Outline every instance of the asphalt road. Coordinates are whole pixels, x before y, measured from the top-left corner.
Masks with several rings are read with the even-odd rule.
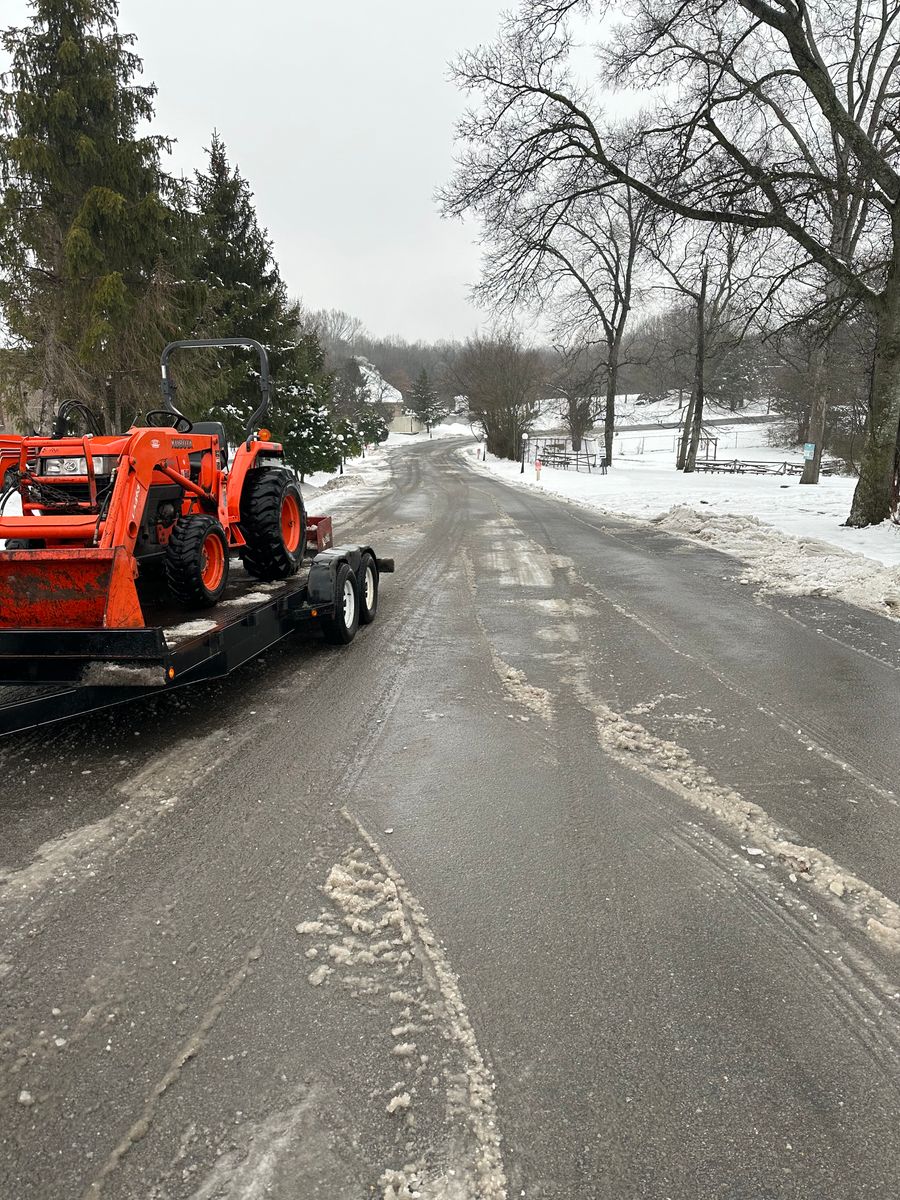
[[[345,500],[335,511],[342,539],[369,539],[398,566],[384,583],[378,620],[343,651],[293,640],[228,680],[4,741],[0,754],[0,1197],[87,1198],[338,1200],[374,1196],[739,1200],[900,1196],[900,825],[897,724],[900,625],[833,603],[753,595],[733,560],[662,534],[512,489],[461,464],[454,443],[432,442],[394,452],[391,486]]]

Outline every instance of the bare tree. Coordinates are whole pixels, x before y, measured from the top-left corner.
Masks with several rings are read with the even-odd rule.
[[[484,107],[461,122],[466,147],[454,186],[461,206],[508,187],[537,187],[547,173],[581,164],[587,189],[619,181],[666,210],[689,219],[750,229],[781,229],[791,238],[797,253],[833,279],[846,299],[872,310],[877,326],[869,404],[869,434],[848,523],[860,526],[883,520],[890,510],[900,414],[900,171],[898,165],[897,93],[900,80],[900,0],[836,0],[813,7],[803,0],[695,0],[625,0],[623,21],[606,34],[602,52],[607,82],[658,89],[656,110],[640,131],[604,126],[590,92],[576,83],[568,58],[573,39],[568,20],[574,11],[606,17],[607,7],[573,0],[526,0],[520,17],[508,20],[497,45],[463,56],[456,71],[463,86],[481,93]],[[852,235],[836,250],[833,217],[836,203],[851,212]]]
[[[563,164],[536,189],[520,188],[511,193],[489,191],[473,203],[460,180],[443,195],[444,210],[451,214],[472,207],[481,216],[489,249],[484,260],[481,282],[474,292],[478,300],[502,305],[510,313],[530,305],[551,314],[555,336],[568,343],[594,344],[603,349],[605,382],[604,436],[606,460],[611,463],[618,375],[623,359],[624,337],[638,289],[638,270],[647,260],[647,240],[654,225],[655,205],[625,185],[584,192],[579,179]]]
[[[559,395],[565,404],[564,419],[574,451],[581,451],[584,436],[592,429],[602,409],[602,405],[598,397],[598,385],[605,369],[604,359],[595,346],[576,340],[571,345],[554,345],[554,361],[550,371],[549,384],[554,393]]]
[[[655,257],[670,282],[668,286],[690,302],[694,319],[694,365],[692,387],[677,458],[677,467],[689,473],[694,471],[703,424],[709,364],[715,365],[730,351],[740,344],[773,289],[781,286],[782,278],[777,270],[773,278],[767,278],[765,263],[770,249],[769,237],[733,226],[691,225],[671,230],[655,245]]]
[[[540,355],[537,351],[523,347],[517,335],[508,331],[468,339],[452,363],[450,369],[459,391],[467,396],[471,420],[484,430],[488,450],[499,457],[517,459],[522,451],[522,435],[527,433],[539,410],[539,401],[545,376],[545,369]]]
[[[366,332],[363,322],[358,318],[340,309],[320,309],[303,315],[303,323],[305,327],[316,333],[325,352],[329,367],[334,368],[344,360],[354,355],[359,340],[364,337]]]

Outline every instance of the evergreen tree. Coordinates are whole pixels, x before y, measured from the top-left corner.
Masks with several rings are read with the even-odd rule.
[[[438,393],[431,384],[426,370],[424,367],[417,377],[408,399],[408,411],[422,423],[430,435],[432,426],[438,423],[446,414],[446,408]]]
[[[328,415],[329,383],[317,334],[302,331],[299,305],[289,302],[266,231],[259,226],[251,189],[236,167],[230,166],[222,139],[214,132],[207,171],[196,173],[195,195],[202,246],[195,271],[208,290],[208,306],[202,320],[202,337],[253,337],[268,349],[275,399],[265,422],[284,445],[286,458],[302,473],[334,468],[341,457],[341,446]],[[230,436],[238,438],[259,401],[258,374],[255,356],[239,351],[216,352],[212,386],[215,390],[215,406],[227,425]]]
[[[160,167],[160,153],[169,146],[165,137],[136,134],[139,126],[153,117],[154,87],[134,84],[142,64],[131,48],[135,39],[118,31],[115,0],[32,0],[32,18],[24,27],[5,29],[0,40],[11,63],[0,88],[0,310],[13,346],[2,355],[6,381],[41,390],[55,400],[70,396],[82,399],[113,428],[122,427],[138,410],[157,406],[159,353],[165,341],[179,333],[197,294],[175,283],[189,230],[178,190]]]
[[[335,374],[332,383],[333,402],[339,430],[344,439],[344,456],[349,457],[361,454],[366,444],[383,442],[388,436],[388,422],[384,406],[378,395],[374,396],[371,376],[363,372],[359,359],[349,358]]]

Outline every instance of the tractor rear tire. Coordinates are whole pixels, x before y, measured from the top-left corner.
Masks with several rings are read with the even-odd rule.
[[[227,540],[223,527],[215,517],[208,515],[188,515],[179,519],[175,524],[166,547],[165,562],[165,573],[169,591],[178,603],[187,608],[203,608],[215,605],[224,591],[228,580],[229,566],[229,552]]]
[[[306,514],[300,488],[291,473],[281,468],[252,470],[248,473],[244,483],[240,506],[240,527],[247,544],[242,555],[245,570],[259,580],[274,581],[287,579],[299,570],[306,549]]]

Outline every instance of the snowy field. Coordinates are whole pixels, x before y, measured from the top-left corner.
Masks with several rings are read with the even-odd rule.
[[[856,480],[846,476],[827,476],[816,486],[801,486],[796,476],[761,476],[696,473],[688,475],[675,471],[673,431],[653,430],[645,434],[627,433],[617,435],[613,467],[606,476],[543,468],[539,482],[532,463],[522,475],[518,464],[488,456],[487,462],[477,461],[478,448],[468,447],[462,452],[472,465],[519,485],[551,494],[591,510],[651,522],[668,531],[704,543],[744,561],[744,581],[786,593],[833,596],[884,614],[900,616],[900,527],[888,523],[862,530],[843,528]],[[769,444],[767,425],[733,425],[718,428],[718,459],[799,461],[800,455]]]

